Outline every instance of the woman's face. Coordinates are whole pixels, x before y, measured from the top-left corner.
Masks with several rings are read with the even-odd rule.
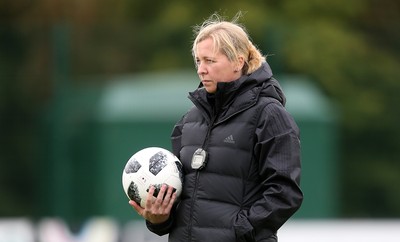
[[[197,68],[197,72],[203,85],[208,93],[215,93],[217,89],[217,82],[230,82],[238,79],[241,75],[241,69],[242,65],[228,60],[227,56],[223,54],[219,51],[215,51],[214,48],[213,42],[211,38],[207,38],[197,44],[197,47],[195,53],[195,57]]]

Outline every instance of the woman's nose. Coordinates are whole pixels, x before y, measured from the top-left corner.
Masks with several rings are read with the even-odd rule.
[[[202,75],[206,73],[206,69],[205,71],[204,65],[200,64],[202,63],[200,61],[197,66],[197,71],[198,75]]]

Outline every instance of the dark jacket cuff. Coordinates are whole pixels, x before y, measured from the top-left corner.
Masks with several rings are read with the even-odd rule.
[[[146,221],[146,225],[149,230],[150,231],[160,236],[164,235],[169,233],[172,226],[173,222],[172,216],[170,216],[167,221],[158,224],[154,224],[147,220]]]

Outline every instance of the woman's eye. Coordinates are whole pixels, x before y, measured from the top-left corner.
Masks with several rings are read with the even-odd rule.
[[[196,59],[195,62],[196,67],[198,67],[202,64],[200,63],[207,64],[211,64],[216,62],[212,59],[203,59],[205,60]]]

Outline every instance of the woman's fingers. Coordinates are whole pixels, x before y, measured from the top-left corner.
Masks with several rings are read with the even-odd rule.
[[[172,204],[174,200],[172,196],[174,192],[175,189],[171,186],[169,186],[166,192],[166,193],[165,197],[164,195],[163,206],[167,208],[172,201]]]
[[[155,187],[154,186],[150,186],[146,200],[145,208],[148,209],[150,209],[151,208],[153,204],[155,199],[154,198]]]
[[[172,187],[171,187],[168,192],[167,197],[168,195],[169,199],[168,201],[164,201],[165,203],[165,211],[169,214],[173,206],[176,199],[176,193],[174,188]]]
[[[176,197],[175,189],[171,186],[163,184],[158,192],[156,192],[156,188],[154,186],[150,186],[145,204],[145,208],[141,207],[133,201],[130,201],[130,204],[133,206],[140,216],[153,223],[159,223],[163,222],[167,220],[169,216]],[[158,197],[154,197],[154,194],[157,194]]]
[[[132,200],[130,200],[129,203],[136,211],[140,216],[143,216],[143,211],[144,209],[134,201]]]

